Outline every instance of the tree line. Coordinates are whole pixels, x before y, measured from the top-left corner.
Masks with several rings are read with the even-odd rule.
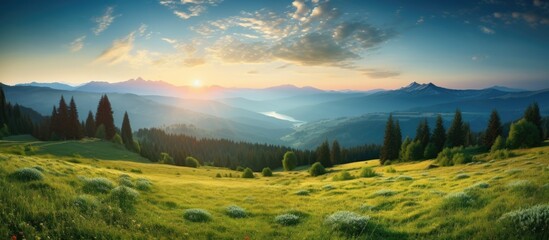
[[[25,134],[32,134],[34,127],[33,123],[31,119],[27,114],[23,113],[21,106],[17,104],[13,105],[9,102],[7,102],[3,89],[0,86],[0,139],[4,136],[12,135]]]
[[[406,137],[403,141],[398,120],[393,120],[392,113],[389,117],[386,124],[384,140],[380,154],[380,160],[382,164],[388,164],[392,161],[410,161],[435,158],[445,149],[473,146],[479,146],[484,150],[490,150],[498,141],[498,148],[522,148],[539,146],[543,140],[547,137],[547,121],[543,122],[537,103],[532,103],[525,111],[523,118],[511,124],[507,140],[502,140],[507,136],[503,131],[503,127],[497,110],[492,111],[485,131],[478,133],[473,133],[470,128],[469,124],[463,121],[461,112],[458,108],[448,130],[445,129],[441,114],[437,116],[435,128],[432,133],[426,119],[420,122],[416,130],[416,134],[414,138]]]

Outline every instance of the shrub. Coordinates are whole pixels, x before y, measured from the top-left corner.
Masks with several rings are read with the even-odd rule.
[[[285,226],[289,226],[298,224],[300,221],[300,217],[294,214],[288,213],[286,214],[282,214],[275,217],[274,221],[279,224]]]
[[[290,171],[294,169],[297,165],[297,158],[294,152],[293,151],[289,151],[285,153],[282,161],[283,167],[285,171]]]
[[[300,190],[294,193],[297,195],[302,196],[307,196],[311,193],[307,190]]]
[[[110,190],[114,188],[114,184],[109,180],[105,178],[92,178],[90,179],[84,179],[84,184],[83,188],[84,192],[91,193],[106,193],[110,191]]]
[[[322,175],[326,173],[326,171],[323,165],[319,162],[315,162],[311,167],[309,170],[310,175],[313,176],[318,176]]]
[[[324,185],[322,188],[322,189],[327,191],[335,189],[336,188],[331,185]]]
[[[502,215],[497,221],[518,234],[531,234],[534,238],[539,239],[548,239],[543,237],[544,233],[546,238],[549,230],[549,205],[537,205],[532,207],[509,212]]]
[[[130,176],[125,174],[119,177],[119,185],[123,186],[132,187],[132,188],[136,186],[135,185],[132,181]]]
[[[113,137],[112,140],[112,142],[118,145],[122,145],[123,143],[123,141],[121,137],[117,132]]]
[[[405,175],[401,175],[397,177],[396,180],[401,181],[411,181],[414,179],[410,176]]]
[[[24,182],[33,181],[39,181],[44,179],[44,175],[38,170],[34,168],[21,168],[11,173],[10,177],[16,180]]]
[[[135,210],[134,206],[137,201],[139,197],[139,193],[133,189],[130,188],[125,186],[119,186],[111,190],[110,197],[114,202],[117,202],[120,208],[124,212],[129,212]]]
[[[473,198],[471,196],[464,192],[456,192],[447,195],[444,197],[443,208],[448,209],[453,209],[464,208],[472,206],[474,202]]]
[[[463,147],[455,147],[453,148],[447,148],[443,149],[443,151],[438,154],[436,161],[439,165],[444,166],[452,166],[458,164],[463,164],[468,163],[472,161],[472,156],[464,152],[464,151]]]
[[[98,200],[94,197],[90,195],[82,194],[84,195],[79,195],[74,201],[75,206],[82,212],[85,213],[90,213],[98,208],[99,204],[100,204]]]
[[[241,172],[243,172],[245,168],[241,166],[237,166],[235,170]]]
[[[530,122],[525,119],[521,119],[521,120],[515,123],[511,124],[509,135],[507,142],[507,146],[512,149],[517,148],[528,148],[536,146],[541,142],[540,136],[538,128],[534,124]]]
[[[384,196],[386,197],[395,195],[397,192],[393,190],[389,189],[383,189],[379,190],[373,193],[374,196]]]
[[[200,165],[198,160],[193,157],[187,157],[185,160],[185,165],[189,167],[196,168],[200,167],[198,166]]]
[[[135,173],[139,173],[139,174],[143,173],[141,169],[130,169],[130,172]]]
[[[491,154],[492,153],[496,151],[505,149],[506,142],[502,136],[498,136],[493,144],[490,149]]]
[[[217,178],[221,178],[222,177],[221,173],[217,173],[215,177]]]
[[[226,213],[229,217],[234,218],[243,218],[247,217],[247,215],[246,210],[240,207],[233,205],[232,206],[228,206],[226,209]]]
[[[207,211],[203,209],[188,209],[184,211],[183,216],[186,220],[193,222],[206,222],[210,221],[212,217],[210,213]]]
[[[135,185],[136,189],[143,191],[148,191],[152,188],[152,184],[149,180],[141,178],[136,180],[136,184]]]
[[[373,168],[369,167],[365,167],[361,169],[360,177],[367,178],[374,177],[378,176],[378,175]]]
[[[254,176],[253,172],[250,168],[246,168],[243,172],[242,174],[242,178],[254,178]]]
[[[432,159],[437,157],[437,151],[436,147],[433,143],[429,143],[425,148],[423,155],[425,159]]]
[[[338,211],[327,217],[324,223],[333,231],[338,231],[346,235],[351,236],[357,236],[362,234],[366,230],[367,224],[370,219],[370,216],[365,216],[359,215],[353,212],[345,211]]]
[[[344,170],[338,174],[333,177],[333,180],[336,181],[341,181],[350,180],[354,179],[354,176],[353,176],[348,172]]]
[[[395,169],[391,166],[387,168],[386,171],[388,173],[396,173],[397,172],[396,169]]]
[[[263,168],[262,173],[263,176],[265,177],[269,177],[273,176],[272,170],[268,167],[264,167],[266,168]]]
[[[501,160],[506,159],[513,156],[512,152],[506,149],[502,149],[504,150],[496,150],[490,153],[491,158]]]
[[[44,172],[46,170],[44,168],[38,165],[35,166],[31,168],[33,168],[41,172]]]
[[[173,164],[175,163],[173,158],[167,153],[165,152],[161,152],[160,155],[159,159],[159,163],[168,164]]]
[[[405,155],[401,158],[405,161],[412,161],[419,160],[423,158],[423,151],[422,146],[419,140],[415,141],[413,141],[409,144],[406,147],[404,154]]]
[[[461,179],[465,179],[471,177],[467,174],[459,174],[455,176],[454,179],[458,180]]]

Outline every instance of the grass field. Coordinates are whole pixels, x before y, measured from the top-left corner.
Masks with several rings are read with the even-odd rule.
[[[22,230],[28,239],[272,239],[515,239],[533,239],[548,237],[548,216],[542,217],[541,230],[520,230],[504,221],[498,221],[505,213],[542,204],[549,205],[549,146],[513,151],[514,157],[493,161],[488,154],[476,155],[477,163],[450,167],[428,168],[432,161],[427,161],[380,166],[377,160],[340,165],[330,169],[328,174],[311,178],[306,170],[287,172],[274,171],[274,177],[262,177],[258,172],[253,180],[240,178],[240,172],[212,167],[188,168],[149,163],[139,156],[111,143],[94,140],[59,142],[41,142],[22,137],[0,141],[0,235],[4,239],[14,232]],[[338,211],[350,211],[362,216],[370,216],[365,227],[356,232],[335,229],[325,222],[328,216]],[[121,184],[130,187],[133,195],[128,198],[118,196],[113,190],[102,193],[90,191],[88,185],[92,178],[107,178],[115,187]],[[192,222],[183,217],[185,210],[197,208],[207,210],[211,216],[206,222]],[[29,167],[42,171],[43,180],[26,181],[14,173],[19,169]],[[288,226],[274,220],[277,216],[288,212],[299,217],[297,224]],[[226,208],[233,204],[246,210],[247,216],[243,218],[234,218],[227,215]],[[379,176],[368,178],[358,178],[361,169],[368,166],[373,168]],[[334,178],[346,170],[354,179],[337,182]],[[137,187],[138,182],[148,180],[153,184],[149,190]]]

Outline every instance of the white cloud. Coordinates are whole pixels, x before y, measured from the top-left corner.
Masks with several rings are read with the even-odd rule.
[[[170,0],[161,0],[158,2],[162,5],[167,7],[172,10],[175,15],[181,19],[186,20],[190,18],[199,16],[207,10],[207,6],[216,6],[224,0],[182,0],[178,1]]]
[[[492,29],[485,26],[479,26],[479,28],[483,33],[491,35],[496,33],[495,30]]]
[[[102,16],[95,18],[95,23],[96,21],[97,25],[93,30],[94,34],[98,35],[107,29],[112,23],[116,17],[117,16],[113,16],[114,11],[114,7],[111,6],[106,9],[104,14]]]
[[[80,51],[83,47],[84,45],[84,41],[86,37],[86,35],[79,37],[75,39],[75,40],[71,42],[70,47],[71,52],[76,52]]]
[[[297,19],[301,21],[305,21],[306,19],[306,15],[308,15],[309,11],[309,9],[305,3],[304,0],[294,0],[292,3],[292,7],[293,5],[296,9],[292,16],[292,18]]]
[[[424,23],[424,18],[422,15],[416,22],[417,25],[419,25],[423,23]]]
[[[95,59],[94,63],[106,63],[110,65],[116,64],[125,60],[129,60],[131,58],[130,54],[133,48],[133,44],[135,39],[135,32],[131,32],[131,33],[122,39],[117,39],[113,42],[112,46],[105,50],[104,50],[102,54]]]
[[[138,30],[138,32],[140,36],[144,36],[148,27],[146,24],[141,24]]]
[[[170,44],[178,43],[177,42],[177,40],[169,38],[162,38],[160,39]]]

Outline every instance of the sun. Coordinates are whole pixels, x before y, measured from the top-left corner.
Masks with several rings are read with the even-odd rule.
[[[195,88],[200,88],[204,85],[202,85],[202,81],[198,79],[196,79],[192,81],[192,86]]]

